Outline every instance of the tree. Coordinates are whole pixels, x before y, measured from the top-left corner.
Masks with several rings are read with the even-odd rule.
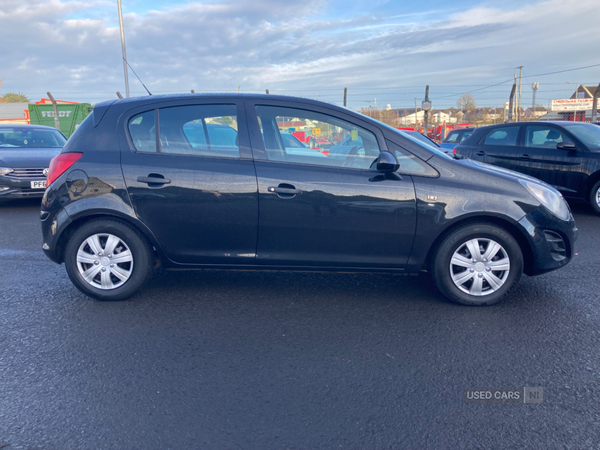
[[[473,96],[469,93],[465,94],[464,94],[458,99],[457,104],[458,109],[463,110],[467,110],[474,109],[477,107],[476,102]]]
[[[24,94],[18,93],[9,93],[2,95],[0,98],[0,103],[9,103],[30,102],[30,99],[25,96]]]

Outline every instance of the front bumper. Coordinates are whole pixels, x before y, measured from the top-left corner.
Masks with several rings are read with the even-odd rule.
[[[519,223],[525,231],[533,254],[530,263],[525,269],[526,275],[540,275],[563,267],[571,261],[575,251],[574,247],[578,234],[572,214],[568,221],[562,221],[552,214],[545,207],[541,206],[520,219]]]
[[[35,177],[23,178],[4,176],[0,176],[0,200],[5,199],[32,198],[30,197],[43,197],[45,189],[43,188],[32,188],[32,182],[42,182],[46,180],[46,177]]]

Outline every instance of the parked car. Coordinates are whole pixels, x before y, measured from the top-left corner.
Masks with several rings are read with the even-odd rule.
[[[54,128],[43,126],[21,125],[0,125],[0,201],[11,199],[33,197],[42,197],[46,186],[46,176],[51,159],[59,154],[66,141],[66,137]]]
[[[470,136],[473,132],[475,128],[464,128],[460,129],[452,130],[441,143],[440,147],[444,149],[448,149],[452,150],[458,145]]]
[[[600,214],[600,127],[580,122],[556,121],[558,122],[532,122],[510,123],[479,128],[466,140],[457,147],[456,151],[468,158],[520,172],[546,182],[562,193],[565,197],[587,201],[598,214]]]
[[[44,252],[53,262],[64,263],[70,280],[84,294],[107,301],[127,298],[147,282],[158,263],[167,268],[197,268],[418,273],[426,268],[442,293],[455,302],[474,306],[499,302],[518,282],[522,273],[536,275],[563,267],[572,259],[577,231],[570,210],[559,192],[536,179],[466,159],[457,159],[375,120],[334,105],[306,99],[268,95],[192,95],[156,96],[99,103],[51,164],[41,212]],[[307,122],[351,138],[343,157],[288,153],[277,125],[290,119]],[[186,134],[189,123],[227,124],[238,131],[232,148],[208,148],[209,139],[195,139],[207,145],[192,145]]]
[[[312,149],[308,147],[293,135],[287,132],[279,132],[284,145],[286,153],[292,155],[305,155],[307,156],[324,158],[327,156],[315,149]]]

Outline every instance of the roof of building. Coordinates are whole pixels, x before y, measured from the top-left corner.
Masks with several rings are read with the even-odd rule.
[[[28,110],[29,103],[24,102],[22,103],[0,103],[0,119],[25,119],[26,115],[25,110]]]

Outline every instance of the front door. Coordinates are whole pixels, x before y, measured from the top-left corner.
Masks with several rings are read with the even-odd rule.
[[[242,106],[233,101],[228,104],[203,104],[167,105],[147,111],[134,111],[123,124],[122,168],[129,196],[138,216],[153,232],[167,256],[174,262],[194,264],[254,264],[257,240],[258,212],[258,200],[255,171],[251,156]]]
[[[379,131],[370,125],[317,107],[289,107],[289,101],[284,106],[274,101],[247,105],[259,190],[259,227],[257,264],[302,267],[360,267],[401,269],[406,264],[414,238],[416,222],[416,204],[413,182],[411,176],[384,176],[373,169],[380,150],[384,150],[385,143]],[[345,152],[325,154],[310,148],[301,153],[288,152],[281,137],[281,132],[289,132],[288,124],[294,124],[294,131],[332,141],[334,134],[355,143]]]

